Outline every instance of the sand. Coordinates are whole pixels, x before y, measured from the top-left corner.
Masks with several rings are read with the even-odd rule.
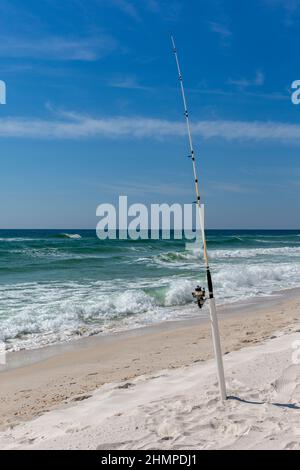
[[[225,356],[225,367],[229,394],[233,397],[224,404],[219,402],[214,363],[212,353],[209,323],[193,320],[166,324],[125,334],[113,335],[107,338],[93,337],[64,348],[51,349],[50,357],[36,362],[38,355],[15,354],[11,363],[19,366],[0,373],[1,433],[0,431],[0,449],[77,449],[153,449],[282,448],[300,448],[300,413],[295,404],[300,404],[300,366],[293,364],[293,343],[300,339],[300,291],[293,290],[271,299],[261,300],[252,304],[227,307],[221,310],[220,328]]]

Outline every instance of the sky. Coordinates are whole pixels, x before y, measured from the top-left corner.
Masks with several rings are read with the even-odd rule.
[[[291,103],[291,83],[300,78],[298,59],[300,0],[126,0],[0,0],[0,79],[6,83],[6,104],[0,107],[0,228],[96,228],[96,207],[102,203],[117,204],[119,195],[127,195],[131,203],[189,203],[194,201],[193,178],[184,123],[182,103],[170,36],[175,35],[187,95],[208,228],[300,228],[299,209],[300,181],[300,107]]]

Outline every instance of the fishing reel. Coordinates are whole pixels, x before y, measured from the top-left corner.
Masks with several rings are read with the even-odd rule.
[[[198,285],[192,295],[198,305],[199,308],[202,309],[205,303],[206,299],[206,293],[205,288],[203,288],[199,286]]]

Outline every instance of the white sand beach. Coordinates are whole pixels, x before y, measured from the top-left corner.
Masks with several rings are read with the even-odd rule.
[[[300,332],[280,336],[259,346],[246,348],[228,355],[226,359],[227,382],[231,397],[226,403],[219,403],[214,361],[173,370],[164,370],[158,374],[142,376],[127,383],[116,383],[105,385],[91,397],[67,409],[50,412],[32,421],[1,433],[0,440],[2,449],[182,449],[300,449],[300,365],[291,364],[292,343],[300,340]]]
[[[211,352],[208,324],[190,325],[180,323],[155,331],[148,331],[119,338],[115,341],[98,342],[92,337],[92,343],[38,362],[11,369],[0,374],[2,429],[0,436],[0,449],[202,449],[300,449],[300,365],[296,364],[300,347],[300,293],[290,291],[286,296],[260,302],[263,307],[240,315],[230,314],[220,321],[225,355],[225,367],[229,399],[224,403],[219,402],[215,365]]]

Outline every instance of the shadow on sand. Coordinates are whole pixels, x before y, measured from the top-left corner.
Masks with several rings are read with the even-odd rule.
[[[251,401],[247,400],[234,396],[230,396],[229,395],[228,400],[234,400],[242,403],[249,404],[257,405],[270,404],[277,407],[290,409],[295,410],[300,410],[300,407],[294,404],[290,404],[272,403],[267,402]]]

